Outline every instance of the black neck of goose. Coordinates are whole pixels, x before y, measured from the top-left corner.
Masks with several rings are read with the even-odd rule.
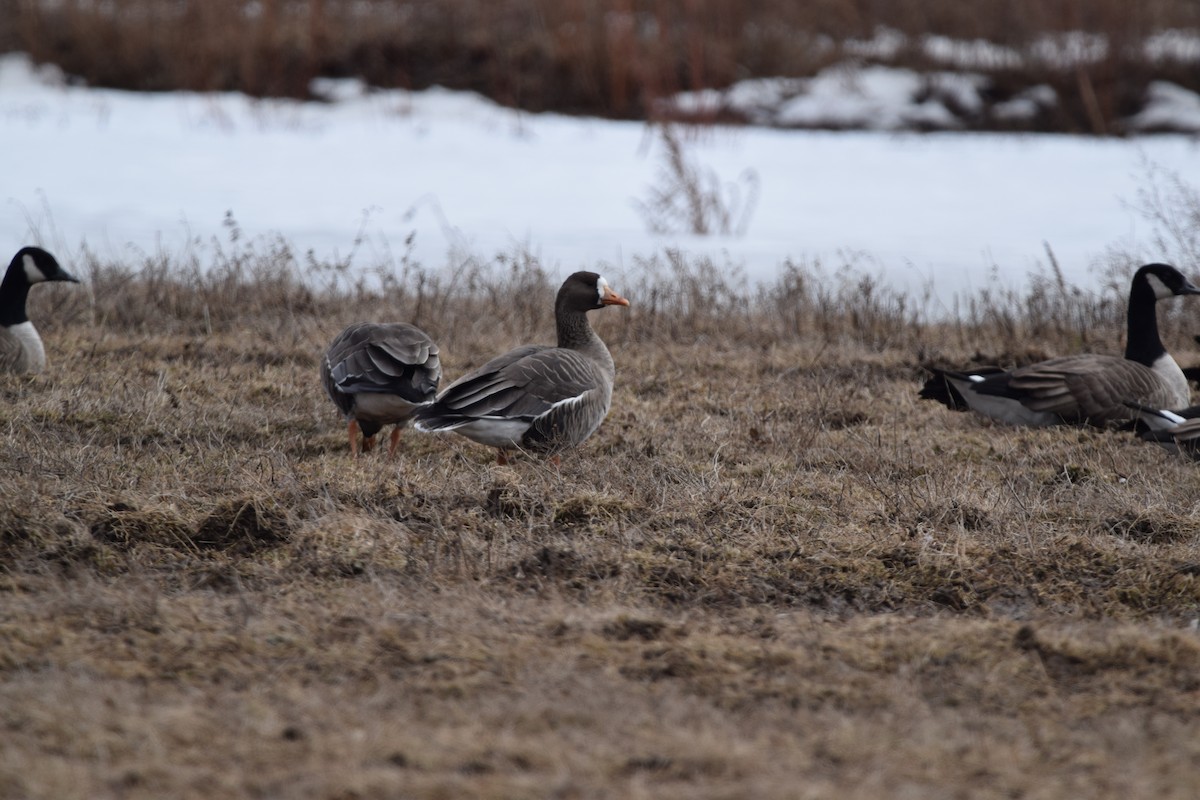
[[[30,286],[23,276],[18,274],[17,269],[10,266],[3,279],[0,283],[0,324],[7,326],[28,321],[26,310],[26,302]]]
[[[1157,299],[1151,286],[1146,281],[1135,281],[1130,293],[1127,324],[1127,343],[1124,358],[1150,366],[1166,352],[1160,337],[1157,324]]]

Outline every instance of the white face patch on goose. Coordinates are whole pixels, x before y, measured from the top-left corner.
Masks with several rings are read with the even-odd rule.
[[[23,265],[27,280],[31,284],[42,282],[47,280],[46,276],[37,265],[34,259],[31,255],[27,254],[23,256]]]
[[[598,297],[597,302],[602,304],[607,292],[609,291],[609,286],[606,280],[601,275],[597,279],[597,291]]]
[[[1147,274],[1146,279],[1155,295],[1156,299],[1164,299],[1174,296],[1174,291],[1167,286],[1159,277],[1153,274]]]

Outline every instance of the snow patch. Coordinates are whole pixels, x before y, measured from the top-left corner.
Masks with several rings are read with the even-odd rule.
[[[1056,91],[1050,86],[1043,84],[1023,90],[1008,100],[995,104],[992,108],[992,113],[996,119],[1007,121],[1026,121],[1034,118],[1044,111],[1052,108],[1057,105],[1058,99]]]
[[[1168,30],[1159,32],[1148,37],[1142,48],[1145,57],[1156,63],[1170,62],[1172,61],[1193,64],[1200,63],[1200,33],[1193,30]]]
[[[1145,108],[1127,122],[1127,127],[1133,131],[1149,132],[1153,131],[1200,132],[1200,94],[1166,81],[1154,81],[1147,87]]]
[[[942,102],[932,97],[923,97],[927,84],[925,79],[915,71],[883,67],[868,67],[861,69],[839,67],[824,70],[809,83],[805,92],[784,102],[775,114],[776,123],[786,127],[792,126],[822,128],[860,128],[874,130],[896,130],[915,127],[941,129],[958,127],[958,120]]]

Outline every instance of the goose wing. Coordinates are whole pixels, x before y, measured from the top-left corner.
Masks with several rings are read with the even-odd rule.
[[[435,403],[420,412],[418,425],[426,430],[448,429],[473,421],[487,419],[525,421],[533,425],[541,418],[560,408],[581,404],[606,385],[603,374],[591,360],[576,351],[527,345],[497,358],[457,381],[445,390]]]
[[[998,367],[987,366],[963,371],[956,371],[927,365],[926,368],[931,374],[918,393],[919,398],[940,402],[952,410],[965,411],[970,410],[970,404],[958,387],[964,384],[969,385],[983,380],[988,377],[1006,372]]]
[[[1128,419],[1132,413],[1125,404],[1131,402],[1161,407],[1171,404],[1169,390],[1154,371],[1140,363],[1122,357],[1099,355],[1082,355],[1057,358],[1024,367],[984,381],[974,388],[977,392],[1015,398],[1031,410],[1056,414],[1068,422],[1088,421],[1094,424],[1103,424],[1111,420]]]

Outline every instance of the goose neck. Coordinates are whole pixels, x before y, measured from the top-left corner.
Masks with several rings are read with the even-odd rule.
[[[1151,286],[1137,281],[1131,290],[1127,314],[1127,338],[1125,358],[1150,366],[1166,352],[1160,337],[1157,324],[1157,307],[1156,298]]]
[[[598,362],[610,373],[615,371],[614,363],[607,347],[589,323],[586,312],[576,310],[560,308],[556,315],[558,347],[577,351]]]
[[[9,269],[0,283],[0,324],[7,326],[27,321],[26,308],[26,303],[30,285],[19,277],[14,269]]]

